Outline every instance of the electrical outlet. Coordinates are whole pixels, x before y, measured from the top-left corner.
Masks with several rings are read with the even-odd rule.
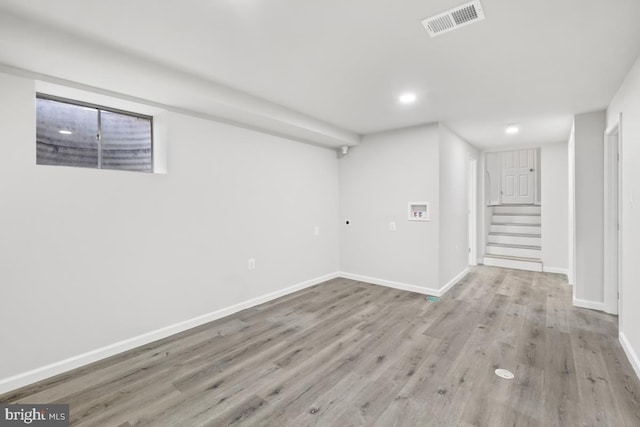
[[[389,223],[389,230],[393,232],[396,231],[397,231],[396,222],[393,221]]]
[[[256,259],[252,258],[248,260],[248,270],[255,270],[256,266],[255,260]]]
[[[319,226],[315,226],[314,229],[314,234],[315,236],[319,236],[320,230]]]

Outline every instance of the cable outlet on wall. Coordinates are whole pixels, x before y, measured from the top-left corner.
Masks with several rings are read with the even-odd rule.
[[[389,230],[393,232],[397,231],[396,221],[391,221],[389,224]]]
[[[255,260],[254,258],[250,258],[248,261],[248,270],[255,270],[256,266]]]

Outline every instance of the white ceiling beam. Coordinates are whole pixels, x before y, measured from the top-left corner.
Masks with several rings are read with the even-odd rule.
[[[60,84],[64,82],[82,89],[94,88],[112,95],[117,94],[179,112],[205,117],[313,144],[334,148],[345,145],[354,146],[360,144],[360,135],[263,99],[209,80],[174,69],[72,34],[66,33],[14,15],[3,13],[0,17],[0,61],[3,71],[26,75],[37,79]]]

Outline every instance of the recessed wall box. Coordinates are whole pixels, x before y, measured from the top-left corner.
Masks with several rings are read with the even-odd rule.
[[[430,221],[430,211],[429,202],[410,202],[408,206],[408,220],[413,221]]]

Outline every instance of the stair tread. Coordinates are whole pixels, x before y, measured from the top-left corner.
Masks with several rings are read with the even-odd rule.
[[[519,249],[524,249],[541,250],[541,246],[527,245],[510,244],[494,243],[487,243],[487,246],[503,247]]]
[[[503,225],[512,226],[526,226],[537,227],[541,227],[541,224],[520,223],[505,223],[507,222],[493,223],[492,221],[491,225],[496,225],[505,226]]]
[[[533,234],[519,233],[499,232],[490,232],[489,235],[499,236],[520,237],[522,237],[541,238],[541,234]]]
[[[523,257],[513,256],[499,255],[489,254],[485,254],[484,257],[495,258],[510,260],[531,262],[542,263],[542,260],[538,258]]]

